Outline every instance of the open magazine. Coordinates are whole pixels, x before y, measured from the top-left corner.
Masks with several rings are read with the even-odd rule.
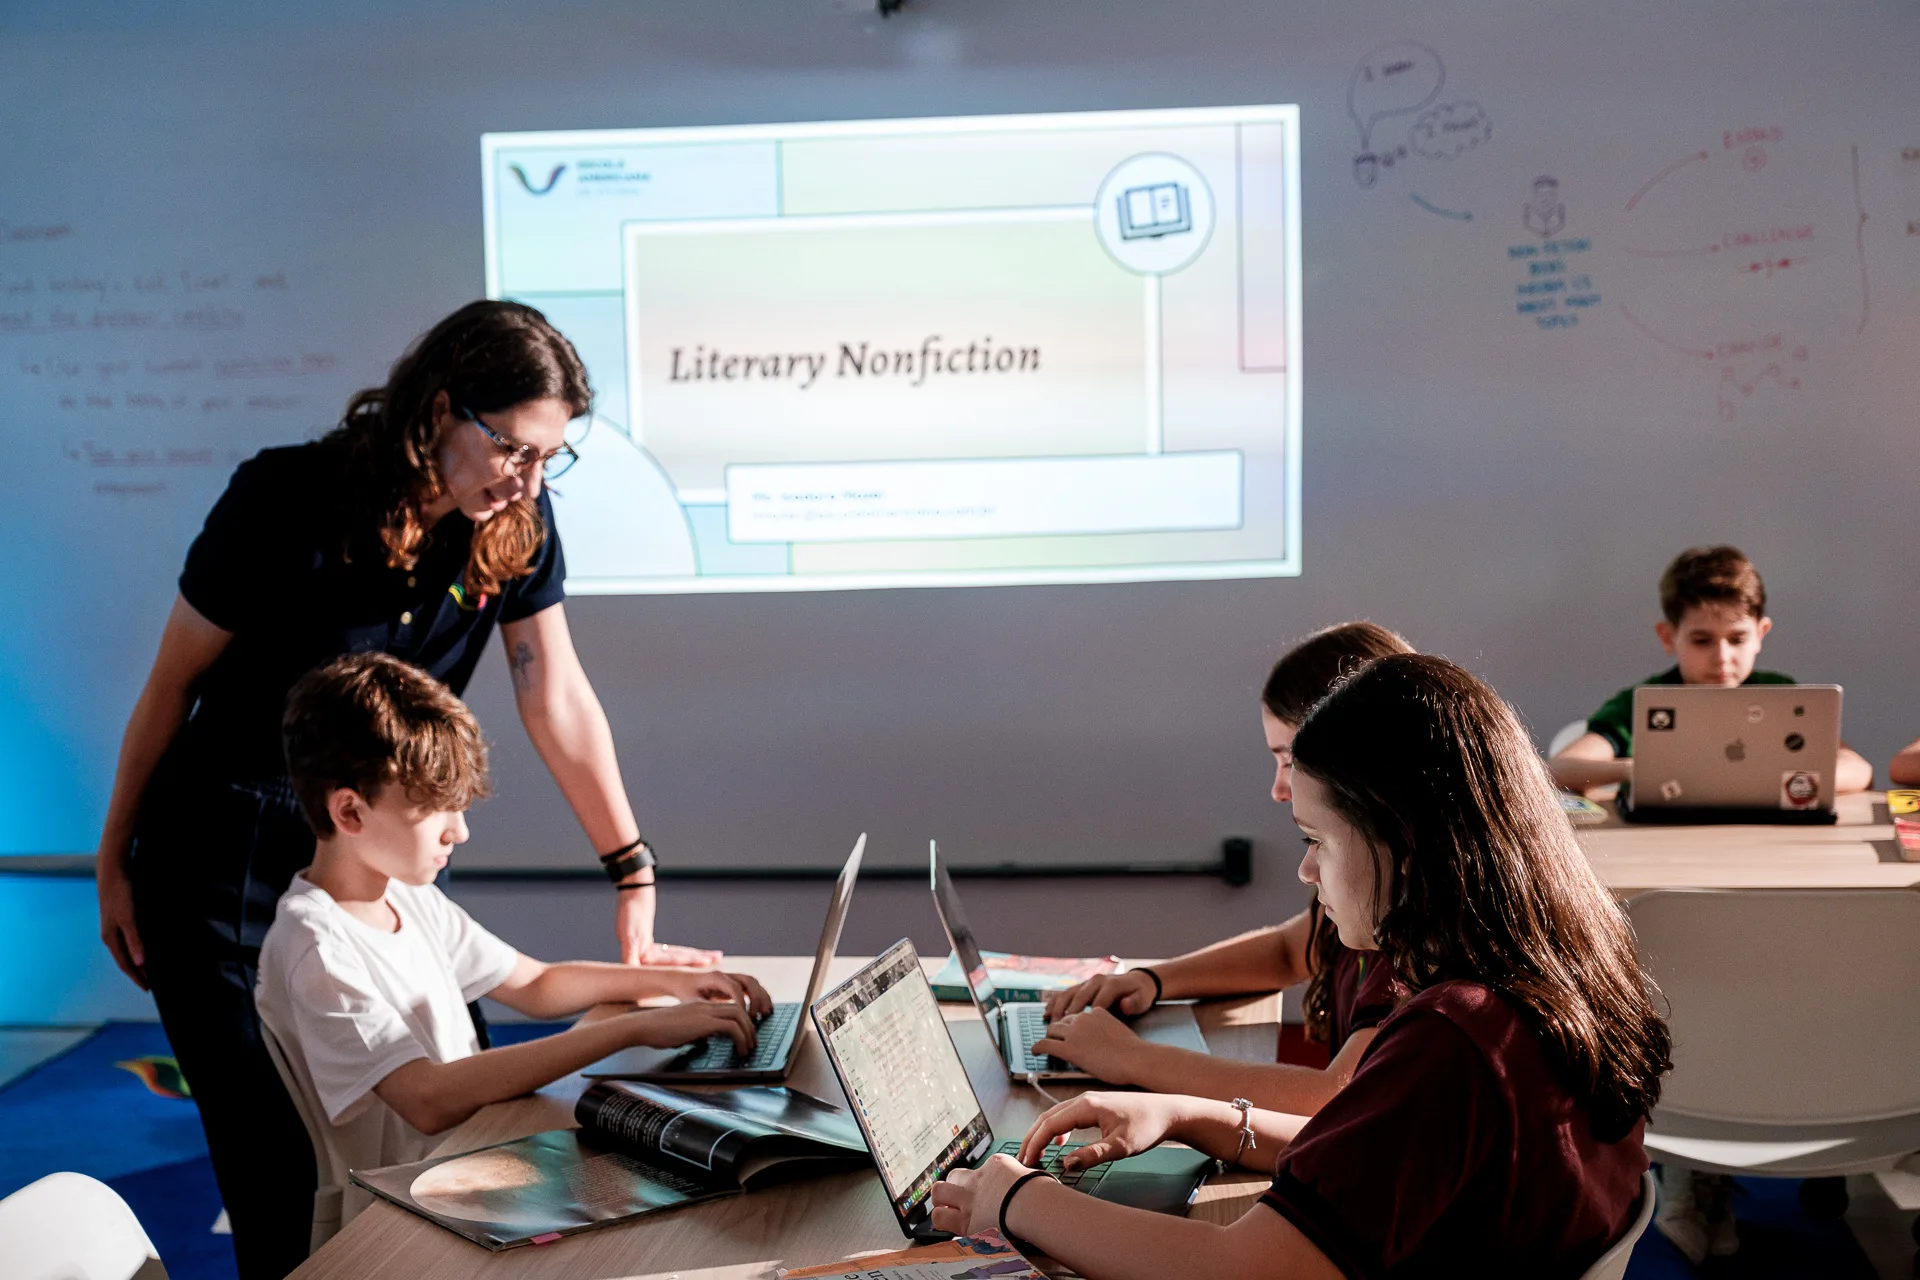
[[[778,1280],[990,1280],[1048,1280],[1045,1276],[996,1232],[985,1232],[969,1237],[956,1237],[945,1242],[879,1255],[868,1255],[836,1263],[778,1271]]]
[[[786,1087],[749,1086],[694,1092],[646,1083],[602,1080],[587,1088],[575,1106],[579,1129],[556,1130],[479,1150],[350,1174],[361,1187],[492,1250],[549,1241],[570,1233],[744,1191],[748,1185],[870,1166],[870,1158],[856,1122],[840,1109]]]

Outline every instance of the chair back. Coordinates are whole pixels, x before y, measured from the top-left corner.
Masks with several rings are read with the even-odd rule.
[[[263,1016],[260,1023],[262,1037],[283,1084],[308,1133],[315,1158],[317,1175],[309,1250],[315,1252],[342,1228],[345,1189],[348,1183],[348,1171],[330,1145],[324,1109],[306,1071],[304,1060],[297,1055],[289,1055]]]
[[[45,1176],[0,1200],[0,1271],[10,1280],[166,1280],[166,1272],[152,1244],[130,1207],[111,1187],[93,1178],[70,1171]]]
[[[1549,759],[1557,755],[1588,732],[1587,722],[1584,718],[1569,723],[1560,728],[1552,737],[1544,754]]]
[[[1643,1174],[1641,1198],[1636,1216],[1623,1235],[1582,1274],[1581,1280],[1623,1280],[1632,1252],[1654,1217],[1657,1199],[1657,1189],[1653,1174],[1649,1171]]]
[[[1920,1019],[1908,1015],[1920,983],[1920,894],[1909,890],[1686,890],[1649,891],[1627,902],[1642,962],[1664,995],[1673,1042],[1674,1069],[1665,1081],[1657,1113],[1748,1124],[1802,1125],[1870,1122],[1920,1114]]]

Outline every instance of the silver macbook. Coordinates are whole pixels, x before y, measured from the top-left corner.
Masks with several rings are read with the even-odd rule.
[[[1065,1060],[1032,1052],[1033,1043],[1045,1037],[1047,1025],[1043,1003],[1005,1000],[998,993],[948,872],[938,858],[937,842],[929,841],[930,877],[937,911],[966,980],[969,995],[986,1024],[1009,1076],[1018,1079],[1064,1079],[1087,1080],[1096,1078]],[[1205,1054],[1210,1051],[1189,1004],[1161,1004],[1129,1022],[1132,1030],[1145,1040]]]
[[[930,1188],[957,1167],[976,1168],[997,1151],[1017,1156],[1019,1139],[997,1143],[911,941],[904,938],[812,1006],[812,1018],[870,1150],[887,1197],[904,1234],[917,1240],[946,1237],[931,1225]],[[1098,1199],[1167,1213],[1183,1213],[1214,1162],[1197,1150],[1163,1145],[1138,1155],[1077,1170],[1063,1169],[1060,1159],[1077,1145],[1049,1146],[1042,1165],[1064,1184]]]
[[[820,995],[835,955],[858,874],[867,837],[862,832],[837,878],[803,1001],[796,1003],[777,1003],[757,1025],[755,1049],[743,1056],[729,1036],[715,1035],[674,1050],[634,1045],[589,1065],[581,1074],[591,1078],[638,1079],[688,1083],[773,1082],[785,1079],[795,1063],[807,1022],[807,1010]]]
[[[1717,686],[1651,685],[1634,689],[1632,717],[1634,758],[1632,790],[1620,813],[1629,820],[1659,822],[1795,823],[1818,824],[1834,822],[1834,781],[1840,742],[1842,690],[1838,685],[1765,685]]]

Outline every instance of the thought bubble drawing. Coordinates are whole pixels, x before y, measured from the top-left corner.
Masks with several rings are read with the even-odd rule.
[[[1464,100],[1440,104],[1423,113],[1415,123],[1409,135],[1409,143],[1418,154],[1431,159],[1452,159],[1476,147],[1491,137],[1491,123],[1479,103]]]
[[[1384,154],[1375,154],[1372,145],[1373,128],[1382,120],[1419,112],[1437,100],[1445,81],[1445,69],[1437,53],[1423,45],[1411,42],[1395,42],[1375,48],[1354,68],[1348,83],[1347,106],[1359,134],[1359,151],[1354,160],[1354,178],[1361,187],[1372,187],[1381,167],[1389,167],[1405,154],[1405,147],[1386,149]]]

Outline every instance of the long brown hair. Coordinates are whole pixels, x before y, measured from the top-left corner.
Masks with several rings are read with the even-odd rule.
[[[1357,620],[1326,627],[1298,641],[1275,663],[1263,686],[1261,700],[1267,711],[1282,722],[1297,729],[1320,700],[1343,678],[1373,658],[1414,651],[1400,635],[1371,621]],[[1332,1004],[1331,965],[1338,948],[1337,931],[1316,897],[1309,908],[1308,976],[1303,1003],[1307,1035],[1318,1042],[1330,1042]]]
[[[1630,924],[1579,848],[1542,763],[1516,714],[1494,692],[1461,667],[1437,657],[1410,654],[1378,658],[1342,683],[1307,717],[1294,742],[1294,763],[1326,786],[1334,807],[1382,857],[1384,876],[1376,888],[1378,946],[1402,983],[1413,993],[1453,978],[1481,982],[1511,1001],[1542,1037],[1549,1061],[1589,1114],[1593,1133],[1602,1141],[1618,1140],[1655,1106],[1670,1061],[1671,1037],[1653,1006],[1653,986],[1638,964]]]
[[[360,391],[351,399],[339,425],[323,441],[347,452],[349,501],[358,506],[356,527],[376,527],[389,568],[412,569],[428,532],[419,511],[443,489],[435,458],[434,404],[438,393],[445,392],[455,413],[498,411],[536,399],[559,398],[577,418],[591,409],[592,395],[585,368],[571,343],[537,310],[519,303],[488,300],[467,304],[438,323],[396,362],[385,385]],[[465,588],[474,595],[496,594],[505,580],[526,574],[545,537],[544,525],[533,499],[522,497],[474,529],[465,576]]]

